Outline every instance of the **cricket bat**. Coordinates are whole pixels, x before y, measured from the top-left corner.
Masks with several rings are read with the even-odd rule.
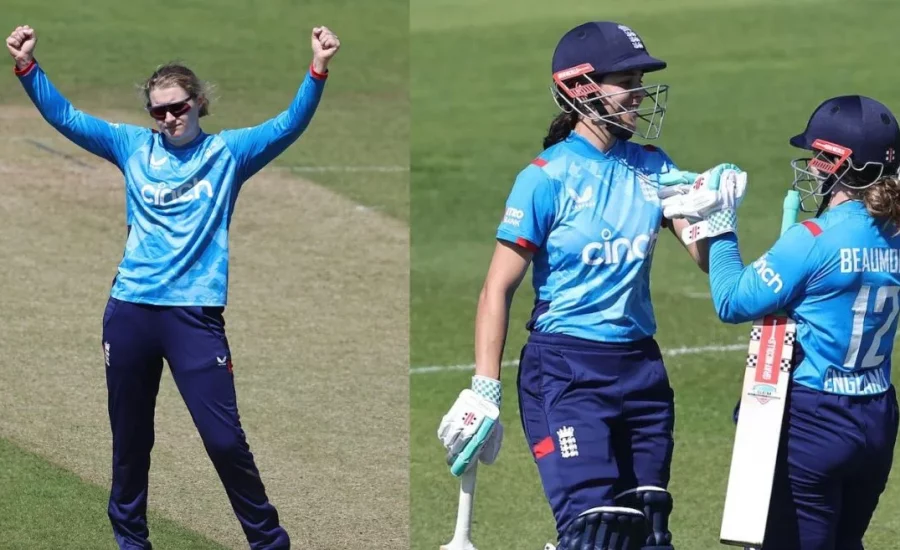
[[[721,544],[752,548],[761,548],[764,540],[784,413],[792,366],[791,362],[796,332],[795,322],[781,311],[755,321],[752,326],[735,437],[720,534]],[[782,234],[796,221],[800,202],[798,192],[788,191],[783,206]]]

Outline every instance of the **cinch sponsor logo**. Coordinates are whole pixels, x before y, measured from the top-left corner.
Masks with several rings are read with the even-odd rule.
[[[766,258],[764,255],[752,264],[755,270],[760,276],[763,281],[768,287],[773,288],[774,293],[779,293],[783,287],[783,283],[779,274],[772,269],[768,267]]]
[[[524,217],[524,211],[522,210],[510,207],[507,207],[504,217],[502,224],[503,223],[518,227],[521,221]]]
[[[582,261],[588,265],[617,264],[624,260],[629,261],[636,259],[646,259],[652,254],[652,250],[657,238],[656,233],[638,235],[633,240],[625,237],[613,238],[612,232],[605,228],[601,234],[602,242],[590,242],[582,249]]]
[[[165,183],[161,183],[156,187],[148,184],[141,188],[141,194],[143,199],[146,203],[158,206],[165,206],[177,203],[185,203],[200,199],[204,191],[210,199],[213,195],[212,186],[210,182],[206,180],[199,181],[195,178],[192,182],[187,182],[173,189],[168,188]]]

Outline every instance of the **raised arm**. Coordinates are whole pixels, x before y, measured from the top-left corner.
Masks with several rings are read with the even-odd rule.
[[[288,109],[271,119],[257,126],[241,129],[224,131],[220,134],[238,163],[238,174],[241,182],[248,179],[279,155],[298,139],[310,122],[317,108],[328,75],[327,66],[340,47],[340,43],[336,35],[325,27],[317,27],[313,29],[311,38],[313,57],[310,67],[294,99]]]
[[[30,26],[18,26],[6,40],[8,51],[15,60],[15,72],[28,95],[46,121],[57,130],[80,147],[121,167],[131,152],[131,143],[142,133],[150,132],[149,130],[129,125],[109,123],[75,109],[70,102],[61,95],[35,60],[34,54],[37,38],[35,31]]]

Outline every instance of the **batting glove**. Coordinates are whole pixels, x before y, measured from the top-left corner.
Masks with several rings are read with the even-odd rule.
[[[438,437],[447,451],[447,462],[453,474],[459,476],[479,460],[486,464],[491,464],[495,461],[501,446],[503,435],[503,428],[499,420],[499,409],[502,392],[500,381],[477,375],[472,379],[472,389],[463,390],[448,413],[443,417],[437,432]]]
[[[658,193],[660,199],[664,217],[671,219],[676,218],[685,218],[696,220],[709,218],[713,213],[725,210],[736,210],[742,201],[746,190],[747,174],[734,164],[721,164],[701,174],[695,174],[688,172],[677,172],[661,177],[661,186]]]

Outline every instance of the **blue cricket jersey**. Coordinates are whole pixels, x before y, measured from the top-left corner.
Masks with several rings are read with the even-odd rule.
[[[653,250],[661,227],[662,211],[657,195],[659,174],[675,168],[671,160],[659,149],[619,140],[605,153],[573,131],[567,139],[547,149],[518,175],[507,202],[504,217],[497,231],[497,239],[512,242],[533,250],[533,284],[537,302],[530,326],[541,332],[564,334],[601,342],[630,342],[654,335],[656,328],[650,292],[650,269]]]
[[[326,79],[308,72],[289,108],[275,117],[255,127],[223,131],[214,135],[202,133],[189,143],[178,147],[168,144],[162,134],[150,129],[133,125],[109,123],[75,109],[56,89],[39,66],[35,64],[19,78],[27,93],[45,119],[62,134],[84,149],[113,163],[122,171],[125,180],[126,218],[130,229],[111,295],[118,300],[159,305],[206,306],[225,306],[227,299],[229,247],[228,231],[236,200],[242,184],[293,143],[307,127],[318,105]]]
[[[900,236],[894,234],[896,229],[871,217],[861,202],[849,201],[830,208],[822,217],[792,226],[768,252],[749,266],[743,267],[734,233],[712,239],[710,251],[710,277],[712,297],[719,317],[726,322],[740,323],[783,309],[797,322],[797,341],[803,350],[802,359],[793,372],[795,382],[823,392],[847,395],[879,394],[888,390],[891,377],[891,356],[900,308]]]

